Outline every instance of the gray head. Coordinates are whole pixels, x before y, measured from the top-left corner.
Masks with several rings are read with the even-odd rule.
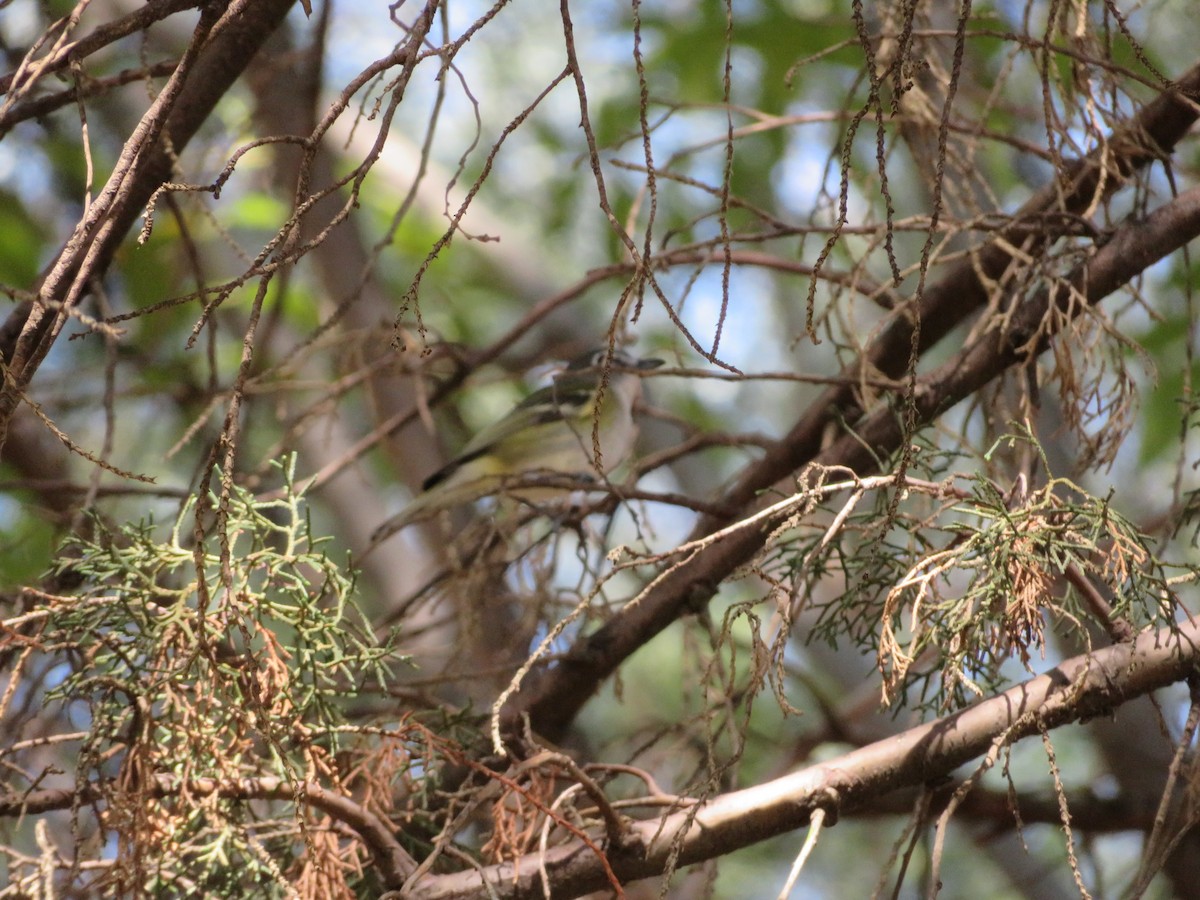
[[[663,365],[664,360],[653,358],[638,359],[621,349],[615,349],[610,352],[608,347],[603,346],[591,349],[571,359],[566,366],[565,372],[572,373],[593,370],[602,370],[610,366],[616,369],[639,370],[649,370]]]

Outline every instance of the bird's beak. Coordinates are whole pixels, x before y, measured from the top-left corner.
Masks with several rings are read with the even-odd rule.
[[[665,361],[661,359],[653,358],[645,358],[637,361],[636,368],[640,370],[650,370],[664,365]]]

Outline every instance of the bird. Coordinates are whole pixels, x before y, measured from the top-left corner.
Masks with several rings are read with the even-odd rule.
[[[633,357],[621,349],[594,348],[570,360],[549,385],[529,395],[506,415],[477,433],[451,461],[424,480],[421,492],[397,515],[382,523],[371,536],[372,547],[414,522],[446,509],[504,491],[521,477],[537,473],[582,476],[595,480],[618,467],[631,454],[638,430],[632,410],[642,394],[641,373],[662,366],[663,359]],[[506,492],[527,501],[548,492],[527,488]],[[592,438],[597,421],[597,401],[599,405],[597,441]]]

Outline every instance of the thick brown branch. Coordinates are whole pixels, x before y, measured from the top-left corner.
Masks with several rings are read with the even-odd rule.
[[[997,742],[1006,744],[1048,728],[1105,714],[1128,700],[1187,678],[1200,661],[1200,619],[1191,619],[1178,626],[1140,635],[1137,639],[1068,660],[1052,670],[963,711],[847,753],[836,760],[802,770],[767,783],[716,798],[693,815],[685,810],[635,824],[631,830],[643,841],[644,855],[610,853],[609,865],[624,882],[661,874],[666,868],[677,835],[684,830],[683,845],[675,864],[683,866],[720,856],[806,824],[814,808],[850,811],[900,787],[923,785],[949,776],[957,767],[984,754]],[[410,895],[432,900],[463,900],[480,897],[529,898],[542,897],[541,872],[546,871],[556,897],[578,896],[607,885],[599,861],[576,841],[506,864],[424,879]]]

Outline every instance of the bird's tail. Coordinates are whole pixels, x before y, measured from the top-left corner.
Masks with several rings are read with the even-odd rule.
[[[403,510],[377,527],[370,537],[369,549],[373,548],[413,523],[426,519],[441,511],[472,502],[495,492],[501,480],[494,477],[482,477],[466,482],[457,482],[451,479],[439,482],[416,496]]]

